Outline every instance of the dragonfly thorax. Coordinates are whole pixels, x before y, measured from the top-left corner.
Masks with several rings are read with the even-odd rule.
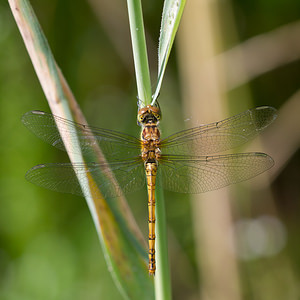
[[[155,162],[159,160],[160,154],[159,144],[160,142],[160,132],[158,128],[155,124],[149,124],[143,127],[143,129],[141,135],[142,145],[141,154],[144,161],[145,162]]]
[[[158,125],[154,124],[151,123],[143,127],[141,135],[141,139],[144,141],[154,141],[158,142],[160,139],[160,131],[157,126]]]

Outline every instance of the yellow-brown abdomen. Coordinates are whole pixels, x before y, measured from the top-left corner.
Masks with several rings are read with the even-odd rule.
[[[149,249],[148,257],[149,255],[149,265],[148,267],[150,276],[151,275],[155,275],[156,266],[155,259],[155,186],[157,170],[157,164],[155,163],[146,163],[145,165],[147,182],[148,200],[148,219],[149,235],[148,239]]]

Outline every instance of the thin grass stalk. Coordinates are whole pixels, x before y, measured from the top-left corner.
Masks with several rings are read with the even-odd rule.
[[[140,0],[127,0],[128,6],[130,28],[135,66],[138,93],[138,97],[142,102],[142,106],[151,104],[151,86],[148,63],[146,42],[145,39],[141,5]],[[157,186],[156,193],[156,209],[155,209],[157,218],[156,235],[156,244],[157,272],[155,278],[155,299],[162,299],[166,300],[171,299],[171,289],[168,259],[166,231],[166,222],[165,217],[163,191]]]
[[[157,200],[156,205],[156,214],[157,218],[156,227],[157,238],[156,245],[157,271],[155,277],[155,294],[156,300],[172,300],[171,287],[170,270],[169,263],[167,237],[165,206],[165,201],[164,194],[162,189],[158,187],[156,190],[156,196]]]
[[[134,62],[136,76],[136,80],[138,93],[138,99],[142,102],[138,105],[142,107],[151,103],[152,96],[150,76],[148,60],[147,51],[143,21],[141,1],[139,0],[127,0],[130,29],[132,43]]]

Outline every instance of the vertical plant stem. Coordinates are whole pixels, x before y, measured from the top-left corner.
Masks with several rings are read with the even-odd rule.
[[[138,95],[139,99],[141,100],[143,105],[147,105],[151,103],[152,96],[150,76],[149,69],[145,36],[144,32],[144,28],[142,12],[141,1],[139,0],[127,0],[129,18],[131,37],[133,50],[134,62],[136,76]]]
[[[133,51],[137,85],[139,99],[142,101],[142,105],[146,105],[151,104],[152,97],[150,77],[147,53],[143,21],[141,4],[140,0],[127,0],[128,8],[130,27]],[[165,300],[171,299],[167,249],[166,236],[166,227],[163,195],[161,189],[158,189],[156,193],[156,197],[158,204],[156,206],[157,225],[156,230],[156,234],[158,237],[156,241],[157,243],[156,251],[157,255],[157,271],[155,279],[155,298]]]
[[[148,61],[146,49],[146,45],[141,5],[140,0],[127,0],[131,35],[133,50],[135,68],[137,84],[138,94],[139,99],[142,101],[142,105],[151,105],[152,95]],[[165,210],[163,193],[161,189],[157,187],[156,192],[156,209],[155,209],[157,218],[156,235],[157,236],[156,243],[157,272],[155,278],[155,299],[166,300],[171,300],[171,289],[169,269],[167,243],[166,223],[165,216]]]
[[[171,291],[170,272],[168,255],[167,236],[166,224],[165,205],[163,190],[159,187],[157,187],[156,192],[156,214],[157,218],[156,227],[156,261],[157,271],[155,277],[155,300],[171,300]]]

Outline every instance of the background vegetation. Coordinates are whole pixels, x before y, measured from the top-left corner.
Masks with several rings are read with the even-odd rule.
[[[221,247],[221,252],[228,252],[234,259],[229,269],[226,261],[213,252],[212,258],[207,257],[210,241],[201,228],[210,228],[205,223],[197,224],[195,200],[189,202],[189,196],[166,192],[170,258],[174,299],[299,299],[300,248],[299,235],[300,165],[299,144],[299,91],[300,64],[299,17],[300,5],[298,1],[275,1],[258,0],[216,3],[212,14],[203,15],[204,9],[199,10],[199,20],[209,19],[213,29],[198,33],[197,25],[187,32],[191,9],[187,3],[178,39],[169,63],[159,99],[163,114],[162,128],[164,136],[192,125],[192,121],[203,123],[219,120],[192,115],[189,111],[190,105],[183,102],[188,94],[186,68],[190,55],[184,47],[197,50],[196,45],[183,43],[189,32],[205,46],[212,37],[217,41],[216,54],[226,53],[229,64],[224,75],[227,79],[226,102],[232,115],[253,106],[268,105],[276,107],[287,118],[279,119],[266,135],[266,151],[274,157],[277,166],[271,174],[271,191],[264,187],[256,190],[241,185],[229,193],[231,228],[239,245],[235,253]],[[122,299],[108,272],[97,236],[84,199],[43,190],[25,181],[24,174],[31,167],[39,163],[68,161],[66,155],[43,143],[24,128],[20,121],[22,114],[33,109],[49,111],[46,101],[7,3],[3,0],[0,4],[0,154],[0,299]],[[136,108],[132,100],[136,95],[136,90],[126,5],[126,1],[58,1],[30,1],[46,34],[55,57],[90,124],[138,135],[140,130],[136,125]],[[144,1],[143,6],[152,75],[155,79],[157,47],[163,1]],[[259,48],[250,47],[246,61],[249,80],[242,80],[242,75],[233,77],[240,63],[229,49],[260,35]],[[147,217],[146,190],[128,197],[128,201],[143,231],[147,237]],[[200,212],[198,216],[205,216],[221,228],[217,210],[223,210],[223,199],[217,199],[217,208]],[[272,39],[273,45],[266,44],[267,33],[290,23],[292,27],[283,32],[284,40]],[[199,94],[199,104],[206,110],[205,102],[212,100]],[[229,282],[222,287],[222,271],[228,274]],[[219,279],[213,266],[211,260],[218,261]],[[278,64],[267,64],[273,56]],[[203,85],[201,75],[193,78]],[[229,235],[228,227],[221,237]],[[277,50],[284,48],[276,57]],[[220,35],[215,37],[217,27]],[[218,108],[211,104],[213,110]]]

